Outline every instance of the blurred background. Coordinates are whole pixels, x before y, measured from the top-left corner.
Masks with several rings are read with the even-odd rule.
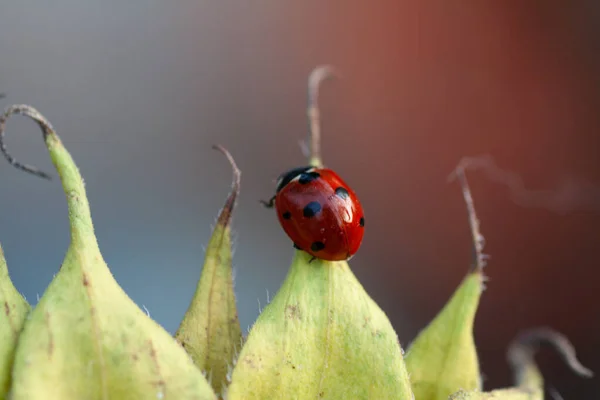
[[[53,2],[4,2],[0,16],[0,91],[7,94],[0,105],[32,104],[52,122],[83,173],[101,250],[115,277],[130,296],[168,330],[174,333],[195,289],[212,225],[230,188],[231,172],[227,161],[210,146],[219,142],[230,150],[242,171],[242,194],[233,220],[236,233],[235,276],[240,318],[243,328],[249,327],[285,277],[294,250],[272,214],[257,202],[272,195],[277,174],[304,161],[298,142],[306,137],[306,79],[314,66],[327,62],[339,68],[345,79],[325,82],[321,92],[323,151],[326,164],[339,172],[358,193],[365,208],[367,224],[363,246],[350,265],[366,289],[388,315],[404,346],[435,316],[465,275],[471,257],[469,229],[460,188],[445,179],[463,156],[490,154],[500,167],[517,172],[539,200],[534,207],[479,171],[468,174],[491,260],[486,271],[490,278],[476,319],[475,332],[486,389],[512,384],[505,356],[506,346],[520,330],[546,324],[569,336],[583,363],[600,374],[599,246],[600,202],[600,6],[593,1],[499,2],[394,1],[284,2],[271,0],[206,2],[112,1],[89,3],[62,0]],[[0,237],[15,285],[34,304],[61,265],[69,241],[65,200],[58,180],[46,181],[21,172],[0,159]],[[17,116],[7,125],[7,145],[16,158],[54,172],[36,125]],[[595,399],[600,391],[599,380],[574,377],[553,353],[547,350],[538,357],[547,381],[567,399]]]

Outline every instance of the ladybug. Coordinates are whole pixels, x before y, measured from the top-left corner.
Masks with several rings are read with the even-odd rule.
[[[312,256],[311,262],[316,258],[331,261],[349,260],[358,250],[363,238],[365,221],[362,207],[354,191],[332,169],[308,166],[291,169],[278,177],[275,195],[268,202],[260,201],[268,208],[275,207],[280,224],[293,243],[295,248],[306,252]]]

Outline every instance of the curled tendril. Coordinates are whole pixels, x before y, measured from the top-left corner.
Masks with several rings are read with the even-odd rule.
[[[489,256],[483,253],[483,249],[486,241],[480,231],[480,227],[469,185],[466,176],[464,168],[460,163],[448,178],[448,182],[458,179],[462,189],[464,199],[467,209],[470,227],[473,243],[473,255],[474,261],[471,268],[471,272],[477,271],[481,272],[484,267]]]
[[[310,145],[308,158],[312,166],[322,166],[321,151],[320,117],[318,101],[319,91],[319,87],[324,80],[331,77],[340,77],[340,75],[334,67],[329,65],[323,65],[315,68],[311,73],[308,80],[308,104],[307,113],[309,121],[309,141]]]
[[[54,135],[54,129],[48,120],[33,107],[26,105],[13,105],[6,108],[2,116],[0,116],[0,150],[11,165],[17,168],[40,177],[47,179],[51,179],[51,175],[42,171],[36,167],[26,164],[21,163],[14,158],[7,150],[4,140],[5,128],[6,122],[13,114],[18,114],[26,116],[34,120],[38,124],[42,131],[45,140],[48,135]]]
[[[231,217],[236,200],[240,192],[241,172],[238,167],[233,157],[226,148],[220,145],[216,144],[211,147],[225,155],[231,165],[233,171],[232,190],[230,196],[228,197],[223,209],[218,218],[218,222],[226,225],[229,221]]]
[[[547,345],[553,348],[561,357],[567,366],[575,373],[580,376],[589,378],[594,376],[592,371],[581,364],[576,355],[575,348],[565,336],[558,332],[549,328],[543,327],[525,331],[518,335],[509,346],[507,357],[514,371],[518,381],[523,371],[529,365],[533,365],[535,354],[541,345]]]

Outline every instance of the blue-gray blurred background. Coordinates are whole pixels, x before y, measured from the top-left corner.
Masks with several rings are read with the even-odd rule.
[[[356,189],[366,210],[367,229],[363,246],[350,265],[369,293],[388,314],[404,346],[436,314],[464,276],[471,257],[469,231],[460,189],[445,180],[462,156],[491,154],[501,167],[518,172],[539,203],[548,198],[550,207],[524,207],[505,187],[476,172],[469,175],[491,260],[487,272],[490,277],[474,327],[487,389],[512,383],[505,357],[506,346],[519,330],[546,324],[566,334],[576,346],[583,363],[600,373],[599,265],[600,181],[600,7],[592,1],[503,2],[391,1],[198,1],[192,2],[118,1],[86,2],[59,0],[52,2],[3,2],[0,11],[0,91],[8,95],[0,104],[31,103],[53,123],[84,175],[101,250],[118,281],[131,297],[168,330],[174,333],[195,289],[211,227],[230,188],[231,171],[223,156],[210,149],[214,142],[228,147],[242,170],[242,193],[234,221],[236,236],[234,266],[240,318],[244,329],[253,323],[269,292],[272,297],[285,277],[293,249],[272,212],[262,208],[257,200],[271,196],[278,173],[305,162],[297,142],[306,136],[306,78],[315,65],[331,62],[344,74],[343,80],[327,82],[322,88],[323,150],[326,164],[335,169]],[[35,303],[61,264],[69,240],[64,196],[58,180],[48,182],[21,172],[0,161],[0,236],[13,280],[29,301]],[[16,158],[53,171],[35,123],[15,116],[7,125],[7,144]],[[538,356],[548,381],[569,399],[590,399],[600,391],[599,381],[574,377],[550,351]]]

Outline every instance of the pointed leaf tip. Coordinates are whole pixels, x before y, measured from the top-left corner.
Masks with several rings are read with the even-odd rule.
[[[461,185],[463,197],[467,208],[468,218],[472,239],[473,255],[474,259],[466,277],[448,302],[428,326],[422,331],[408,348],[406,360],[416,398],[426,400],[443,400],[461,388],[468,391],[481,389],[479,363],[473,336],[473,326],[483,287],[483,273],[486,257],[483,253],[484,242],[471,193],[464,171],[459,165],[448,180],[458,179]]]
[[[10,278],[4,254],[0,244],[0,353],[0,400],[7,398],[10,386],[12,369],[17,341],[31,307],[14,286]]]
[[[239,194],[241,174],[231,154],[222,146],[216,145],[212,147],[224,154],[231,164],[233,171],[232,189],[221,211],[207,248],[201,276],[191,303],[175,335],[176,340],[183,346],[199,368],[208,374],[213,389],[218,393],[223,393],[226,389],[229,379],[229,373],[242,344],[242,335],[237,312],[232,274],[232,257],[230,223],[236,200]]]
[[[228,225],[230,221],[235,204],[240,192],[241,172],[238,167],[233,157],[227,149],[222,146],[217,144],[218,145],[213,145],[213,149],[219,151],[224,154],[231,165],[233,173],[232,190],[218,218],[218,223],[224,225]]]
[[[62,265],[25,323],[17,344],[12,374],[11,398],[15,400],[78,399],[174,399],[205,400],[214,399],[215,395],[203,376],[186,353],[161,326],[152,320],[131,300],[114,279],[100,252],[94,232],[88,200],[82,178],[75,163],[46,119],[30,106],[12,106],[0,122],[2,129],[7,116],[19,113],[33,118],[42,129],[48,151],[59,175],[67,200],[71,232],[71,241]],[[35,174],[35,168],[13,162],[17,167]]]

